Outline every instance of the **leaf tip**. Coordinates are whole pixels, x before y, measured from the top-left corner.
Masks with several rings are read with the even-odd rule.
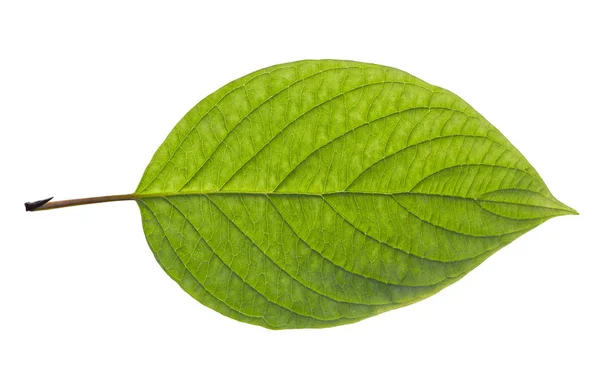
[[[578,211],[570,207],[568,207],[568,215],[580,215]]]
[[[560,215],[579,215],[579,212],[576,210],[559,201],[555,199],[558,204],[558,208],[564,212]]]
[[[557,212],[556,216],[575,215],[579,215],[578,211],[564,204],[565,203],[558,202],[559,206],[556,207]]]
[[[49,198],[40,200],[32,202],[26,202],[24,203],[26,211],[34,211],[36,210],[54,198],[52,197]]]

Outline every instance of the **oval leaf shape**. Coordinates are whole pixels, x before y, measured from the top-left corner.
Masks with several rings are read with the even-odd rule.
[[[458,280],[496,251],[551,217],[575,212],[554,198],[536,171],[500,132],[458,96],[394,68],[350,61],[320,60],[289,63],[262,69],[228,84],[198,103],[175,127],[149,163],[136,192],[146,238],[159,264],[185,291],[205,305],[233,319],[274,329],[327,327],[350,323],[422,300]]]

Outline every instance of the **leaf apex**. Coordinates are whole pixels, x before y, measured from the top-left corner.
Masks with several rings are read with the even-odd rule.
[[[570,207],[566,206],[567,207],[566,211],[569,213],[566,215],[580,215],[578,211]]]
[[[556,207],[557,209],[562,211],[564,212],[560,215],[579,215],[579,212],[572,208],[561,202],[555,198],[554,197],[554,202],[555,200],[557,206]]]

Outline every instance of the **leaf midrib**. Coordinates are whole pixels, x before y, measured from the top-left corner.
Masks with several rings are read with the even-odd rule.
[[[131,198],[135,200],[150,198],[164,198],[182,196],[202,196],[221,195],[244,196],[249,195],[268,196],[302,196],[323,197],[335,195],[344,195],[351,196],[356,195],[393,196],[405,195],[430,197],[429,196],[450,198],[473,201],[478,203],[482,202],[504,204],[511,204],[532,207],[540,207],[563,211],[570,211],[570,210],[515,202],[480,199],[476,197],[471,197],[433,193],[426,193],[409,191],[397,192],[380,192],[358,191],[349,191],[345,190],[326,192],[290,192],[268,191],[239,191],[214,190],[210,191],[174,192],[155,193],[147,194],[132,194]],[[537,192],[532,192],[538,194]]]
[[[504,237],[528,231],[530,229],[522,229],[495,235],[475,235],[454,230],[441,226],[423,218],[406,208],[403,204],[399,202],[395,196],[403,195],[420,196],[432,196],[453,198],[472,201],[479,205],[480,200],[476,198],[448,195],[424,193],[406,192],[385,193],[379,192],[339,191],[334,192],[316,193],[283,192],[229,191],[208,191],[203,192],[169,193],[141,195],[134,195],[137,200],[156,198],[161,198],[195,196],[205,196],[212,202],[211,196],[220,195],[243,196],[265,196],[270,202],[272,196],[286,196],[309,197],[315,197],[323,199],[329,206],[335,210],[337,214],[347,221],[347,218],[342,214],[327,200],[326,196],[339,195],[345,195],[350,196],[355,195],[386,196],[390,197],[404,210],[418,219],[434,227],[456,234],[476,238],[497,238]],[[357,227],[352,223],[348,221],[353,227],[365,235],[377,241],[381,242]],[[525,218],[519,219],[507,217],[502,217],[506,219],[517,220],[525,220],[529,221],[540,220],[540,218]],[[487,202],[496,203],[492,200],[483,200]],[[512,204],[508,202],[498,202],[502,204]],[[518,205],[523,205],[520,203],[512,203]],[[389,245],[394,249],[401,250]],[[553,209],[559,210],[557,207]]]
[[[403,195],[426,196],[434,196],[454,198],[477,201],[477,198],[454,195],[450,195],[431,193],[424,193],[408,191],[396,192],[380,192],[358,191],[349,191],[345,190],[326,192],[290,192],[268,191],[244,191],[211,190],[207,191],[175,192],[150,193],[146,194],[143,193],[131,195],[136,199],[151,198],[183,196],[204,195],[220,195],[224,194],[231,195],[239,195],[290,196],[311,196],[320,197],[332,195],[377,195],[388,196]],[[482,200],[488,202],[495,202],[492,200]]]

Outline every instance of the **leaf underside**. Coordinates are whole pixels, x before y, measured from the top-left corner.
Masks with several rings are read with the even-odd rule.
[[[469,105],[449,91],[431,85],[395,68],[348,61],[322,60],[293,62],[263,69],[228,84],[198,103],[175,127],[151,160],[136,191],[148,242],[162,268],[189,294],[208,307],[234,319],[272,329],[329,327],[349,323],[419,301],[458,280],[497,250],[551,217],[575,212],[553,197],[536,171],[508,140]]]

